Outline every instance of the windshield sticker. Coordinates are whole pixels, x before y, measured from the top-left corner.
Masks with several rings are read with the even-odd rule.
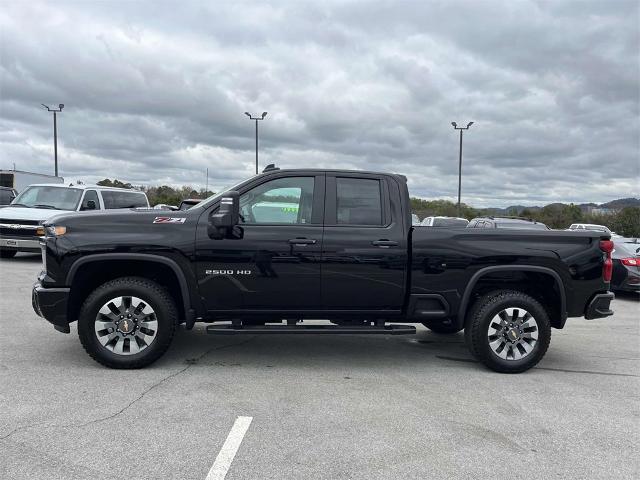
[[[159,223],[169,223],[180,224],[184,224],[186,220],[186,218],[182,217],[183,218],[175,217],[155,217],[154,221],[153,222],[154,224]]]

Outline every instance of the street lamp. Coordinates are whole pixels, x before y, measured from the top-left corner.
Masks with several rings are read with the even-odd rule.
[[[60,113],[64,107],[64,104],[59,104],[57,109],[53,109],[48,106],[44,104],[40,104],[50,112],[53,112],[54,137],[54,152],[55,172],[55,176],[58,177],[58,169],[57,148],[57,113]]]
[[[461,215],[461,184],[462,162],[462,148],[463,130],[468,130],[474,122],[469,122],[466,127],[458,127],[456,122],[451,122],[451,123],[455,130],[460,130],[459,157],[459,171],[458,194],[458,200],[457,205],[458,217],[462,216]]]
[[[251,120],[255,120],[255,145],[256,167],[256,174],[258,174],[258,121],[260,120],[264,120],[267,114],[267,112],[263,112],[261,116],[262,117],[254,117],[250,114],[248,112],[244,112],[249,118]]]

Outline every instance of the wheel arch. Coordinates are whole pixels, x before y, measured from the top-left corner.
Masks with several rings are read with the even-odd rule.
[[[66,277],[66,284],[72,288],[68,308],[68,321],[76,321],[82,303],[92,291],[100,285],[112,279],[124,276],[134,276],[147,278],[167,288],[188,328],[192,328],[195,321],[195,314],[192,304],[188,281],[178,263],[172,259],[162,256],[138,253],[107,253],[92,255],[78,259],[71,267]]]
[[[501,265],[485,267],[475,272],[468,283],[461,300],[456,319],[457,324],[461,327],[464,325],[466,316],[472,305],[472,295],[478,291],[483,279],[490,280],[493,275],[508,274],[518,274],[523,275],[523,278],[529,278],[533,275],[543,275],[553,279],[553,286],[558,294],[558,298],[553,301],[547,300],[542,302],[550,317],[552,326],[559,329],[563,328],[567,318],[566,293],[563,280],[557,272],[549,267],[529,265]],[[536,289],[523,288],[523,293],[527,293],[535,297]],[[522,283],[504,287],[508,289],[518,290]],[[542,300],[540,297],[535,299]],[[557,302],[559,305],[553,305]]]

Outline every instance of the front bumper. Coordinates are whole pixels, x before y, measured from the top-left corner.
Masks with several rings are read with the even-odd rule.
[[[3,236],[0,239],[0,248],[16,250],[22,252],[40,252],[39,236],[32,239],[14,238]]]
[[[34,310],[37,314],[53,324],[54,328],[59,331],[66,333],[70,333],[69,323],[67,319],[67,305],[70,288],[44,288],[41,283],[37,281],[32,288],[32,305]]]
[[[594,319],[607,317],[613,315],[614,312],[610,309],[610,302],[616,297],[611,291],[610,292],[597,294],[592,298],[585,311],[585,319],[589,320]]]

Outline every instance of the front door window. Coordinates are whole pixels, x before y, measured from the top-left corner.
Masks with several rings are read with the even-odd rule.
[[[247,224],[306,224],[311,223],[311,219],[314,187],[314,177],[290,177],[277,179],[262,184],[243,194],[240,198],[240,210],[243,222]]]

